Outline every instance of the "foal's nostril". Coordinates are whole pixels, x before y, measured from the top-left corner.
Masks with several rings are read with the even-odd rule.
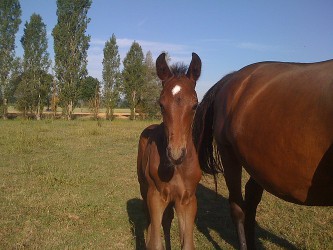
[[[182,148],[182,151],[181,158],[184,158],[186,154],[186,149],[184,148]]]
[[[172,158],[171,152],[171,148],[169,147],[167,147],[166,152],[167,156],[170,158]]]

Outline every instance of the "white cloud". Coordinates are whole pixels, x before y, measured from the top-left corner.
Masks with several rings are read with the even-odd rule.
[[[191,60],[191,51],[184,45],[180,44],[166,43],[151,41],[141,40],[137,40],[126,38],[117,38],[117,44],[119,48],[119,52],[120,56],[122,62],[129,50],[133,42],[136,41],[142,48],[144,55],[149,51],[153,54],[153,58],[157,58],[157,57],[162,51],[166,51],[171,55],[172,62],[183,61],[186,63]],[[88,69],[89,75],[98,78],[101,82],[102,78],[102,71],[103,51],[105,44],[106,40],[100,39],[92,39],[90,43],[90,47],[88,51]]]
[[[145,53],[149,50],[153,53],[156,52],[167,51],[171,53],[173,52],[177,52],[186,51],[187,46],[180,44],[166,43],[156,42],[154,41],[138,40],[126,38],[117,38],[117,44],[120,49],[123,48],[129,49],[133,42],[135,41],[140,44],[140,45]],[[98,46],[102,46],[104,47],[106,40],[100,39],[92,39],[90,43],[91,47]]]
[[[103,53],[91,53],[89,50],[88,55],[88,67],[87,65],[89,75],[94,77],[100,80],[101,82],[102,78],[102,69]]]
[[[93,39],[90,41],[90,45],[93,46],[104,46],[106,41],[107,40],[99,39]]]

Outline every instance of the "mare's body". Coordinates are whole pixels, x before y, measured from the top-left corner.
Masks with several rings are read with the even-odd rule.
[[[196,117],[196,124],[198,136],[198,148],[201,167],[206,171],[211,173],[224,172],[230,196],[231,214],[237,229],[241,248],[246,249],[246,240],[249,249],[254,249],[254,225],[257,206],[261,199],[263,189],[286,201],[304,205],[333,205],[333,61],[309,64],[268,62],[253,64],[226,76],[209,90],[199,106]],[[245,199],[244,205],[241,190],[241,173],[242,165],[251,176],[246,186]],[[213,137],[217,145],[219,158],[215,158],[212,152],[212,141]]]

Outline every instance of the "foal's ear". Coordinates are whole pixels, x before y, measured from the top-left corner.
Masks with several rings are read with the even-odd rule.
[[[189,68],[186,74],[187,77],[195,82],[199,79],[201,72],[201,60],[199,56],[195,53],[192,53],[192,60],[190,64]]]
[[[161,53],[163,54],[160,54],[156,61],[156,69],[158,77],[163,81],[161,82],[165,81],[173,76],[172,72],[171,72],[169,67],[167,63],[165,58],[166,54],[165,53]]]

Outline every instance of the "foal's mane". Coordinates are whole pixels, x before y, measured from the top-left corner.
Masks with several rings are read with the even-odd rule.
[[[170,66],[170,69],[174,76],[179,77],[180,77],[186,74],[187,70],[188,70],[188,66],[182,62],[178,62],[173,64]]]

